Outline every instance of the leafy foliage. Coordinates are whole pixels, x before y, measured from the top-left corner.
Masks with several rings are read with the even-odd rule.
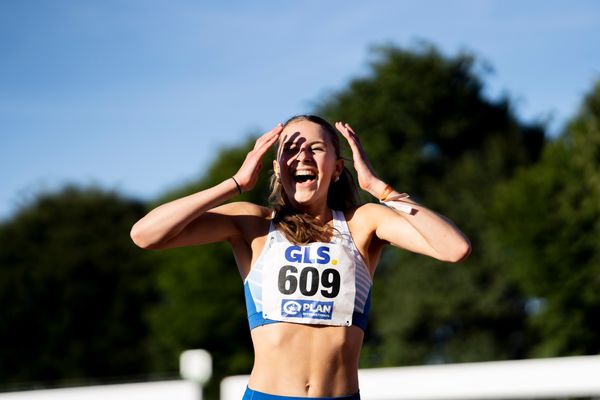
[[[214,372],[207,393],[209,397],[216,398],[220,379],[228,375],[249,373],[252,365],[252,347],[246,315],[242,282],[231,250],[226,243],[211,245],[162,251],[163,264],[156,277],[159,290],[163,295],[160,304],[150,311],[154,352],[153,361],[156,368],[162,371],[172,371],[177,369],[178,358],[181,351],[191,348],[207,349],[212,355]],[[204,178],[160,199],[159,204],[193,193],[228,179],[235,173],[254,144],[252,139],[237,148],[224,149],[220,152]],[[239,196],[235,199],[255,202],[260,204],[265,203],[268,174],[263,173],[257,185],[257,189]],[[271,166],[266,159],[263,168],[267,171]]]
[[[334,94],[321,105],[320,111],[331,120],[348,120],[357,131],[376,171],[400,191],[406,191],[428,206],[450,217],[472,239],[474,251],[467,263],[449,269],[439,262],[399,251],[391,251],[383,258],[376,275],[374,307],[370,336],[365,347],[363,365],[367,366],[486,360],[522,357],[524,349],[524,300],[517,286],[501,272],[503,267],[489,252],[487,234],[490,229],[488,210],[494,186],[512,176],[517,167],[530,164],[538,158],[544,139],[542,128],[520,124],[511,112],[508,99],[493,102],[484,98],[480,79],[474,72],[476,59],[464,54],[451,59],[445,58],[433,48],[425,47],[419,52],[408,52],[391,46],[378,49],[371,76],[352,81],[346,89]]]
[[[153,260],[132,245],[128,234],[132,224],[144,214],[144,205],[138,201],[126,200],[113,193],[107,193],[95,188],[85,189],[66,187],[59,193],[42,195],[36,202],[0,227],[0,302],[3,306],[0,315],[0,370],[4,385],[35,381],[39,382],[66,383],[92,377],[108,379],[115,377],[146,373],[148,328],[144,316],[146,310],[157,298],[151,279]]]
[[[399,365],[598,353],[600,300],[599,248],[600,214],[600,83],[593,89],[564,135],[546,146],[542,127],[518,122],[508,99],[486,100],[475,57],[463,53],[449,59],[427,45],[416,51],[384,46],[375,51],[370,76],[354,79],[344,88],[322,100],[314,110],[331,121],[346,120],[355,128],[377,172],[390,184],[452,219],[471,239],[474,251],[467,262],[454,266],[396,249],[384,251],[376,276],[372,314],[362,358],[362,366]],[[215,398],[221,376],[249,372],[252,364],[251,344],[245,313],[242,284],[230,248],[222,244],[158,251],[141,251],[130,242],[129,229],[149,208],[211,186],[234,175],[254,141],[252,137],[240,146],[221,150],[206,173],[197,180],[167,194],[147,206],[95,188],[81,189],[67,187],[62,192],[44,195],[0,227],[0,299],[3,305],[0,321],[0,371],[3,386],[30,381],[61,383],[89,377],[105,381],[117,376],[172,374],[176,372],[179,353],[186,348],[204,348],[212,353],[215,366],[208,397]],[[255,190],[234,199],[266,204],[269,173],[263,173]],[[271,170],[270,159],[265,157],[263,171]]]
[[[539,338],[531,353],[532,356],[557,356],[600,353],[600,345],[598,340],[600,304],[600,195],[600,83],[598,83],[585,100],[578,114],[569,125],[564,135],[546,147],[541,161],[531,168],[524,170],[513,180],[498,188],[495,204],[498,242],[509,251],[511,272],[536,307],[532,309],[531,327]]]

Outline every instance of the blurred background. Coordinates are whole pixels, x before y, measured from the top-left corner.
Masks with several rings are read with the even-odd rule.
[[[389,183],[452,219],[473,241],[473,253],[467,261],[453,266],[394,249],[386,249],[376,275],[372,314],[361,361],[362,368],[599,354],[600,348],[600,50],[600,5],[593,1],[425,1],[417,2],[302,1],[296,2],[104,1],[0,1],[0,364],[0,391],[86,384],[155,380],[177,376],[180,351],[200,347],[213,354],[214,374],[206,395],[216,400],[220,377],[248,373],[253,362],[241,280],[226,244],[147,252],[133,245],[128,234],[133,223],[158,204],[208,187],[235,174],[256,136],[297,113],[317,113],[332,121],[348,120],[359,134],[377,172]],[[265,203],[268,167],[256,189],[236,199]]]

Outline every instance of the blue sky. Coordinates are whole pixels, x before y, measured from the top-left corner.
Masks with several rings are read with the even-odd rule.
[[[512,0],[402,1],[249,1],[67,0],[5,0],[0,2],[0,219],[6,219],[39,192],[58,189],[67,182],[84,185],[95,184],[137,198],[150,199],[169,189],[200,176],[221,148],[242,142],[248,135],[268,129],[293,114],[309,112],[322,97],[343,87],[350,79],[367,73],[371,46],[389,43],[410,49],[422,40],[432,43],[450,57],[465,49],[491,65],[495,71],[485,78],[487,96],[494,98],[505,94],[515,101],[516,111],[523,121],[550,120],[550,132],[556,135],[575,112],[583,96],[600,76],[600,3],[595,1]]]

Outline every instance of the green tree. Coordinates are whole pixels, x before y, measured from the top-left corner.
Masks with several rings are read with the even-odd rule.
[[[400,251],[386,251],[376,276],[374,306],[363,359],[363,366],[399,365],[441,361],[462,361],[521,357],[525,350],[525,298],[492,256],[488,235],[490,228],[488,210],[496,184],[510,178],[519,166],[528,165],[536,160],[544,143],[542,128],[521,124],[513,115],[507,98],[494,102],[483,98],[481,78],[474,72],[476,60],[467,54],[448,59],[432,48],[415,51],[388,47],[380,49],[369,77],[353,80],[345,89],[331,95],[316,107],[316,111],[331,120],[347,120],[355,127],[376,169],[388,182],[452,218],[473,240],[475,251],[467,264],[447,269],[442,263]],[[215,355],[217,377],[234,373],[248,373],[251,363],[251,348],[243,301],[242,283],[227,245],[167,250],[170,259],[160,271],[158,280],[164,300],[153,313],[153,336],[160,354],[157,362],[165,368],[175,368],[174,359],[180,350],[190,347],[204,347]],[[241,146],[220,152],[204,179],[163,197],[158,203],[195,192],[228,178],[238,169],[252,144],[251,140]],[[265,204],[268,174],[262,174],[262,180],[252,192],[238,198]],[[270,159],[265,159],[264,170],[270,170]]]
[[[596,88],[564,138],[548,146],[540,165],[534,165],[544,145],[543,128],[520,123],[514,115],[509,99],[489,100],[483,94],[483,78],[477,71],[477,60],[469,54],[445,57],[432,47],[410,50],[386,46],[376,51],[369,76],[352,80],[347,86],[318,103],[315,111],[332,121],[345,120],[354,126],[377,172],[393,186],[454,220],[472,240],[474,252],[466,263],[451,267],[425,257],[391,249],[383,253],[374,288],[374,304],[363,356],[363,366],[373,366],[517,358],[529,355],[579,354],[596,352],[598,299],[597,248],[599,181],[598,123],[600,96]],[[243,286],[229,247],[224,244],[146,252],[135,247],[129,237],[130,226],[148,210],[144,204],[95,189],[83,190],[70,187],[57,194],[44,196],[0,227],[0,300],[6,305],[0,315],[0,337],[6,345],[0,350],[0,371],[6,382],[69,380],[86,377],[104,378],[152,372],[175,373],[179,353],[186,348],[205,348],[213,354],[215,371],[208,395],[214,399],[221,376],[249,372],[253,360],[243,300]],[[222,150],[202,178],[159,198],[151,207],[211,186],[235,174],[253,143],[253,138],[240,146]],[[256,189],[234,199],[266,204],[268,173],[263,173]],[[532,318],[531,311],[540,301],[543,306]],[[265,159],[264,171],[271,170],[270,159]]]
[[[530,356],[558,356],[592,354],[600,352],[600,268],[600,146],[600,81],[584,100],[579,112],[568,125],[563,135],[547,146],[539,163],[523,171],[514,179],[499,187],[494,202],[498,243],[505,250],[503,254],[511,273],[522,289],[530,298],[530,329],[537,338],[536,344],[531,350]]]
[[[210,398],[218,398],[218,389],[221,378],[229,375],[249,373],[252,365],[252,348],[244,303],[243,284],[231,250],[227,243],[215,244],[165,250],[160,250],[163,262],[156,276],[156,284],[161,293],[161,302],[151,310],[153,361],[156,369],[165,372],[176,370],[179,354],[188,348],[201,348],[209,351],[213,359],[213,376],[205,394]],[[236,147],[221,150],[202,179],[161,197],[153,206],[205,189],[231,177],[241,165],[247,153],[254,145],[254,138]],[[264,161],[262,174],[255,190],[236,197],[234,201],[250,201],[260,204],[266,203],[270,163],[267,156]]]
[[[474,250],[467,263],[450,268],[437,261],[400,251],[390,251],[385,254],[376,275],[373,316],[362,364],[368,366],[517,358],[523,356],[526,347],[524,297],[490,252],[489,241],[490,220],[489,211],[495,185],[511,177],[519,166],[529,165],[537,160],[544,142],[544,131],[538,126],[529,126],[519,122],[513,113],[508,99],[492,101],[484,97],[481,77],[474,71],[478,65],[473,56],[464,53],[452,58],[444,57],[430,45],[416,51],[406,51],[392,46],[377,49],[370,76],[353,81],[345,88],[326,99],[317,110],[331,120],[348,120],[358,133],[376,171],[398,190],[411,193],[416,199],[450,217],[472,240]]]
[[[0,372],[3,387],[9,387],[26,382],[53,385],[88,379],[104,379],[148,373],[148,329],[144,315],[146,307],[156,299],[151,277],[153,260],[131,244],[128,232],[133,223],[143,215],[145,207],[141,202],[125,199],[114,193],[94,188],[84,189],[68,186],[59,192],[43,194],[38,199],[0,227],[0,303],[2,307],[0,314]]]

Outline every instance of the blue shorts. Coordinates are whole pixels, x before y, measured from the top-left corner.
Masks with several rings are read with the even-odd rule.
[[[251,389],[247,387],[242,400],[305,400],[309,399],[314,400],[360,400],[360,395],[358,392],[354,394],[345,396],[335,397],[297,397],[274,395],[256,391]]]

